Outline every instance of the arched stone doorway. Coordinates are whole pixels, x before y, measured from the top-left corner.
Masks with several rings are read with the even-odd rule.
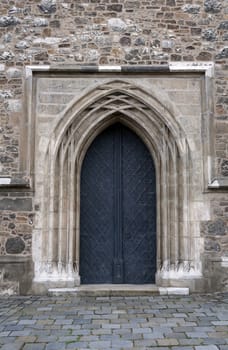
[[[191,158],[188,144],[185,134],[178,122],[179,113],[169,99],[151,89],[147,89],[139,84],[132,84],[126,80],[113,80],[97,85],[89,90],[80,98],[75,99],[69,106],[56,124],[51,135],[44,163],[45,169],[43,181],[39,182],[37,188],[43,195],[41,227],[34,236],[35,243],[39,248],[34,256],[35,268],[35,274],[34,283],[43,283],[47,286],[67,286],[80,285],[80,177],[82,164],[85,154],[96,136],[112,124],[119,122],[128,127],[141,138],[153,157],[156,174],[156,209],[156,237],[157,243],[156,260],[156,283],[162,285],[176,285],[176,281],[183,286],[190,281],[201,276],[200,252],[191,222]]]
[[[79,267],[81,283],[91,284],[98,283],[120,283],[136,284],[155,283],[156,263],[156,182],[154,165],[149,151],[139,137],[123,124],[115,123],[99,134],[90,146],[83,161],[81,176],[80,217],[80,262]]]

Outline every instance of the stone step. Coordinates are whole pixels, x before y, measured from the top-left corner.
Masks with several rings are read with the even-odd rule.
[[[52,288],[48,289],[48,295],[51,296],[96,296],[141,296],[164,295],[189,295],[189,288],[160,287],[153,284],[140,285],[122,284],[95,284],[93,285],[82,285],[78,287],[70,288]]]

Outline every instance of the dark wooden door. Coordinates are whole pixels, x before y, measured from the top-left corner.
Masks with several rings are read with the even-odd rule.
[[[156,185],[155,170],[152,158],[147,148],[138,136],[126,127],[118,123],[108,128],[97,137],[88,150],[83,163],[81,175],[81,203],[80,226],[80,269],[81,283],[87,284],[104,283],[124,283],[141,284],[154,282],[156,269]]]

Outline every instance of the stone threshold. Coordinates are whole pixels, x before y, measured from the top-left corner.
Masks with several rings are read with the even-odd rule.
[[[131,284],[95,284],[91,285],[82,285],[78,287],[70,288],[52,288],[48,289],[48,295],[53,296],[61,296],[67,295],[76,296],[141,296],[164,295],[189,295],[189,288],[162,287],[159,287],[154,284],[135,285]]]

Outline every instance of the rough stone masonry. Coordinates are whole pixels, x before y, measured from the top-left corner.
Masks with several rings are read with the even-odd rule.
[[[2,293],[35,293],[40,290],[33,286],[34,268],[36,264],[37,236],[41,235],[41,228],[44,193],[38,193],[37,189],[50,189],[42,185],[42,177],[38,179],[36,164],[42,164],[42,149],[37,151],[37,145],[42,148],[42,141],[46,135],[44,130],[52,133],[54,129],[54,122],[77,95],[80,84],[73,82],[78,68],[86,92],[95,82],[88,79],[99,70],[92,67],[134,67],[138,78],[140,71],[136,67],[152,67],[147,79],[144,68],[143,78],[150,92],[156,86],[160,95],[168,96],[183,115],[177,117],[179,125],[186,131],[186,138],[190,146],[191,156],[195,165],[185,169],[193,178],[189,191],[194,198],[194,204],[189,205],[188,222],[191,233],[191,250],[198,249],[198,267],[201,272],[200,283],[192,283],[170,277],[159,282],[163,285],[189,286],[192,291],[204,291],[227,290],[228,286],[228,111],[228,72],[228,4],[226,0],[162,0],[158,1],[116,0],[64,0],[2,0],[0,10],[0,272],[0,288]],[[209,86],[202,77],[205,73],[196,67],[212,66]],[[196,112],[188,118],[187,106],[191,99],[195,99]],[[184,68],[171,76],[171,70],[165,67],[187,67],[188,63],[193,69],[190,77],[188,70]],[[179,248],[180,263],[183,269],[182,250],[189,250],[183,234],[182,244]],[[27,73],[30,66],[37,68],[33,71],[31,92]],[[179,86],[178,78],[184,80],[185,74],[188,82],[186,91]],[[130,77],[132,86],[136,83],[136,76],[126,76],[122,74],[121,78],[123,82]],[[94,79],[114,79],[113,75],[95,75]],[[72,77],[71,88],[65,86],[64,80]],[[163,262],[163,269],[168,271],[171,263]],[[57,88],[51,79],[59,78],[60,83]],[[211,150],[197,153],[201,146]],[[90,67],[90,72],[85,70],[76,67]],[[158,74],[153,67],[162,68]],[[194,179],[194,166],[198,168]],[[43,174],[46,181],[50,174]],[[27,116],[30,112],[31,117],[29,123]],[[83,80],[84,73],[89,81]],[[42,72],[43,66],[49,68]],[[58,100],[58,93],[63,94]],[[205,134],[210,135],[205,140]],[[175,82],[171,82],[174,76]],[[181,219],[178,225],[182,225]]]

